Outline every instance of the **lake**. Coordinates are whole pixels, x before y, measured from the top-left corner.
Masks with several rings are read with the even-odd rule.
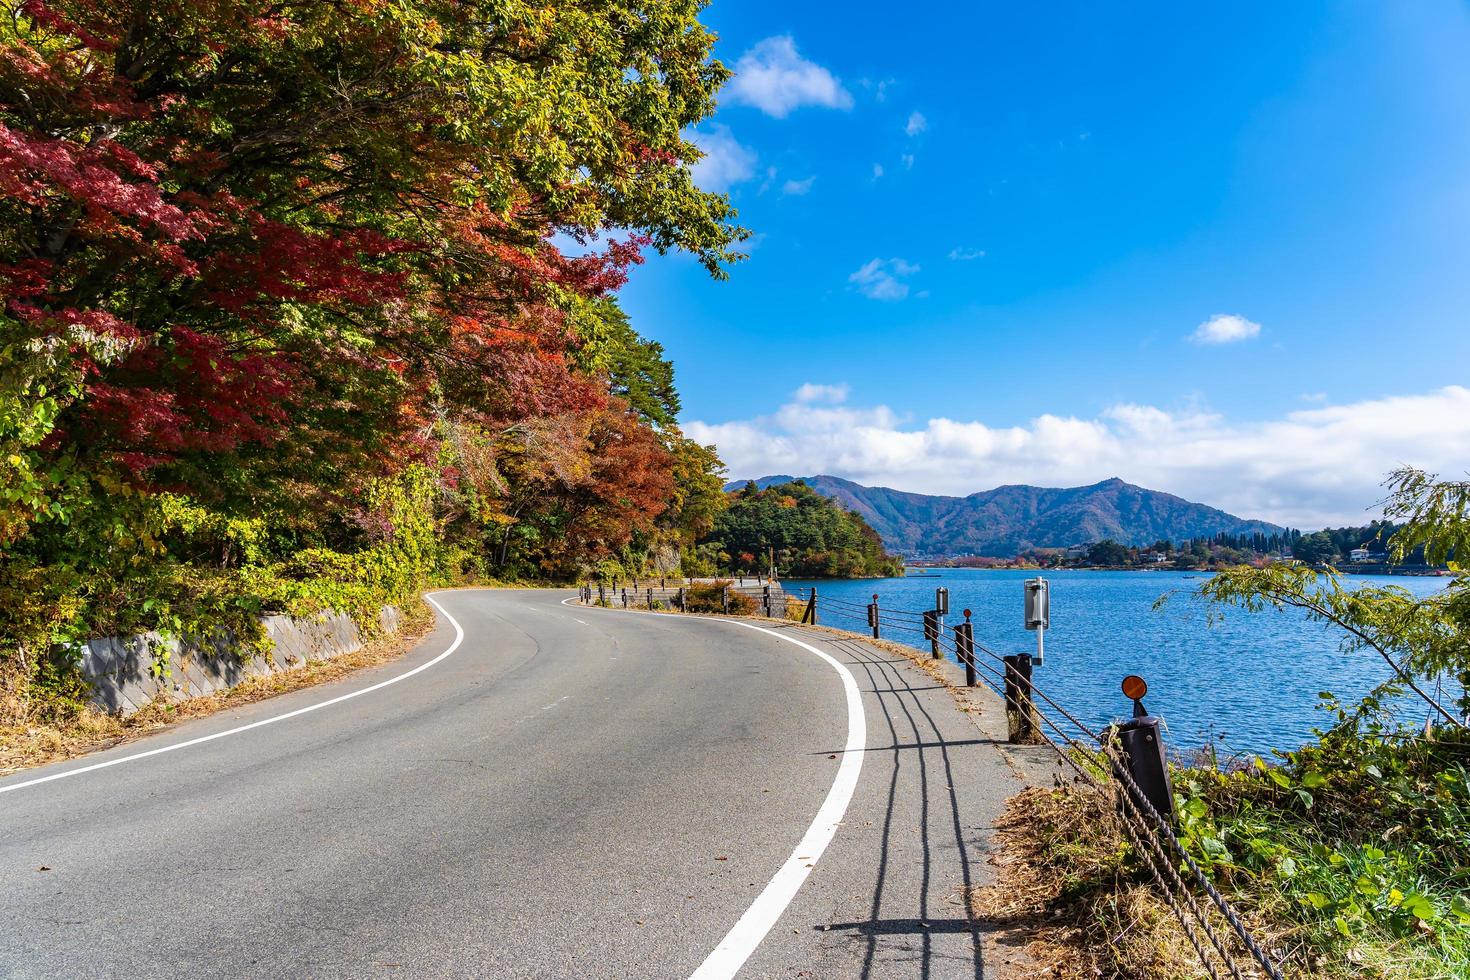
[[[1083,721],[1096,727],[1131,714],[1131,703],[1119,692],[1120,679],[1133,672],[1148,680],[1147,708],[1166,721],[1171,746],[1184,750],[1214,741],[1225,752],[1261,753],[1297,747],[1312,738],[1312,728],[1329,724],[1330,717],[1316,708],[1319,691],[1330,691],[1345,700],[1355,700],[1392,673],[1373,651],[1345,654],[1338,649],[1339,633],[1309,621],[1298,611],[1248,613],[1230,608],[1209,622],[1207,604],[1190,593],[1208,578],[1199,573],[1059,570],[1045,573],[1051,592],[1051,628],[1045,636],[1045,665],[1035,669],[1034,683]],[[950,589],[949,626],[963,621],[963,609],[972,609],[975,640],[1002,654],[1035,652],[1035,635],[1023,628],[1023,580],[1038,574],[1027,570],[937,569],[938,577],[842,581],[786,580],[788,590],[817,586],[821,624],[867,633],[865,613],[821,606],[822,595],[865,605],[876,592],[882,608],[917,612],[933,607],[936,586]],[[1419,596],[1442,590],[1448,580],[1425,577],[1348,576],[1345,583],[1394,583]],[[921,634],[891,631],[885,626],[883,636],[928,650]],[[1156,611],[1153,604],[1164,593],[1174,593],[1168,605]]]

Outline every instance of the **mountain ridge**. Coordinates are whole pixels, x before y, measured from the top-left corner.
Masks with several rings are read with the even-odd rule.
[[[1009,484],[963,496],[929,495],[883,487],[868,487],[830,474],[805,477],[771,475],[753,481],[762,488],[798,480],[862,515],[881,537],[886,547],[907,555],[948,556],[966,554],[1006,557],[1031,548],[1058,548],[1110,538],[1135,547],[1163,539],[1176,541],[1219,534],[1276,533],[1284,529],[1269,522],[1250,520],[1171,494],[1130,484],[1116,477],[1083,487],[1056,488]],[[740,489],[750,480],[727,483],[727,489]]]

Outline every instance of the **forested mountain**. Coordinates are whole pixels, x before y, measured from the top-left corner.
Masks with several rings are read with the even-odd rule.
[[[860,515],[875,529],[889,549],[912,555],[946,555],[969,554],[1007,556],[1035,547],[1062,547],[1110,538],[1128,545],[1145,545],[1160,539],[1179,540],[1213,536],[1223,531],[1230,534],[1273,533],[1283,529],[1265,522],[1244,520],[1214,508],[1162,492],[1135,486],[1116,478],[1081,488],[1048,488],[1018,485],[1004,486],[962,497],[928,495],[866,486],[832,476],[804,477],[802,482]],[[790,476],[767,476],[753,482],[762,487],[793,482]]]
[[[717,570],[761,571],[769,568],[773,559],[783,575],[799,578],[816,577],[853,578],[902,574],[902,560],[886,553],[879,536],[858,513],[849,511],[800,482],[758,488],[748,484],[731,494],[729,507],[716,518],[714,526],[701,544],[698,552]]]

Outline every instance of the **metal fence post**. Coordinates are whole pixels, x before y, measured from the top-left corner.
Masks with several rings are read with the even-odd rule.
[[[867,607],[868,617],[868,622],[872,630],[872,636],[876,639],[880,638],[880,620],[879,599],[878,594],[873,594],[872,601]]]
[[[629,602],[627,589],[626,587],[622,589],[621,594],[623,608],[629,608]]]
[[[1122,683],[1123,693],[1134,701],[1133,718],[1115,728],[1117,739],[1121,746],[1128,773],[1137,787],[1161,817],[1174,823],[1175,815],[1171,782],[1167,764],[1160,719],[1148,714],[1141,700],[1148,690],[1145,681],[1136,675],[1129,675]]]
[[[765,616],[770,619],[772,615],[772,600],[770,587],[768,584],[763,587],[763,594],[762,598]]]
[[[977,683],[974,658],[973,626],[970,622],[971,610],[964,610],[965,621],[955,629],[956,637],[956,653],[965,669],[967,687],[974,687]]]
[[[678,590],[677,595],[677,600],[678,606],[681,612],[687,612],[687,603],[686,599],[685,588],[681,586]]]
[[[606,604],[605,586],[600,581],[598,587],[598,599],[599,605]]]
[[[729,614],[729,585],[725,585],[722,588],[721,598],[722,614]]]
[[[649,587],[647,590],[647,607],[650,611],[654,609],[653,587]]]
[[[939,615],[937,610],[928,610],[923,613],[923,625],[924,635],[931,645],[931,654],[933,658],[941,657],[940,646]]]
[[[810,590],[810,595],[806,609],[804,613],[802,622],[817,626],[817,589],[813,586]]]
[[[1005,698],[1008,729],[1008,739],[1011,744],[1039,744],[1042,740],[1038,714],[1032,695],[1032,676],[1033,658],[1028,654],[1003,656],[1005,667]]]

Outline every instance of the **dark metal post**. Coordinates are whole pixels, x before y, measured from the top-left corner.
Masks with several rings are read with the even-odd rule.
[[[879,599],[878,594],[873,594],[872,598],[873,600],[867,607],[869,625],[872,629],[872,634],[875,639],[880,638],[880,620]]]
[[[971,610],[964,610],[965,621],[956,628],[956,653],[966,672],[966,683],[969,688],[977,685],[974,657],[973,626],[970,622]]]
[[[813,625],[817,625],[817,591],[816,587],[811,587],[810,596],[805,614],[803,618],[803,622]]]
[[[687,612],[687,605],[685,589],[684,587],[679,587],[677,594],[677,600],[678,606],[681,612]]]
[[[598,585],[598,603],[601,605],[606,603],[606,596],[604,584],[600,583]]]
[[[653,587],[649,587],[647,590],[647,607],[650,611],[654,609]]]
[[[1148,714],[1141,700],[1148,689],[1142,678],[1130,674],[1123,682],[1124,693],[1134,700],[1133,719],[1115,727],[1116,737],[1121,747],[1128,774],[1141,792],[1159,815],[1172,823],[1175,819],[1171,781],[1167,764],[1160,719]],[[1127,792],[1126,788],[1119,786],[1119,792]]]
[[[722,613],[727,614],[729,613],[729,586],[726,585],[722,587],[721,599],[722,607]]]
[[[1039,744],[1042,740],[1039,719],[1032,695],[1032,676],[1033,658],[1028,654],[1003,656],[1005,667],[1005,698],[1009,743],[1014,744]]]
[[[770,619],[772,615],[772,600],[770,587],[768,584],[763,587],[763,594],[762,598],[765,616]]]
[[[626,588],[623,588],[621,592],[622,604],[624,608],[628,608],[629,604],[628,593]]]
[[[939,614],[937,609],[923,612],[924,622],[923,628],[925,637],[931,644],[931,656],[938,659],[941,655],[940,648]]]

